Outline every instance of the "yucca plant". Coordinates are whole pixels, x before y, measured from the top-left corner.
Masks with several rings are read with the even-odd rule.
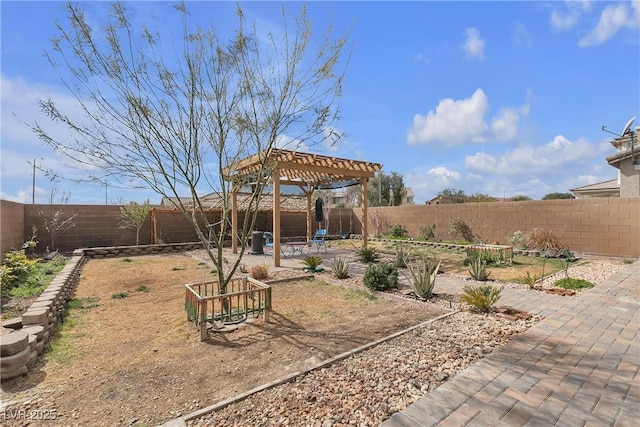
[[[439,268],[441,264],[441,259],[437,263],[431,262],[425,258],[418,260],[412,260],[407,258],[405,261],[406,265],[411,277],[409,278],[413,288],[414,293],[419,297],[424,299],[429,297],[432,293],[434,288]]]
[[[469,272],[471,276],[474,280],[481,281],[487,281],[491,273],[491,272],[487,270],[486,265],[486,261],[479,257],[477,258],[472,258],[470,262],[470,267]]]
[[[317,256],[308,255],[301,263],[305,266],[304,269],[310,272],[315,272],[322,271],[322,270],[319,266],[321,265],[323,261],[321,257]]]
[[[484,313],[488,313],[500,298],[504,286],[498,287],[491,285],[480,285],[474,286],[468,285],[463,288],[463,293],[460,297],[461,301],[471,305],[478,311]]]
[[[342,257],[338,257],[333,260],[332,265],[332,270],[334,275],[339,279],[345,279],[349,277],[349,265],[346,259]]]
[[[377,262],[379,258],[379,255],[376,248],[370,247],[365,247],[367,248],[362,248],[357,251],[357,255],[359,260],[363,263],[369,264]]]

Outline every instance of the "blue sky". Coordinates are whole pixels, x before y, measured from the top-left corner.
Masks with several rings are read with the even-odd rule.
[[[314,147],[314,151],[329,155],[383,163],[385,171],[403,174],[405,185],[413,189],[417,203],[422,203],[446,188],[460,189],[469,194],[482,193],[500,197],[524,194],[536,200],[550,192],[568,192],[570,188],[616,178],[617,170],[608,165],[604,157],[614,153],[610,134],[601,131],[602,124],[618,134],[631,116],[640,116],[640,1],[449,2],[307,2],[312,28],[319,34],[332,24],[339,35],[349,33],[351,56],[340,101],[341,120],[335,125],[347,135],[333,148]],[[55,33],[55,20],[63,17],[59,2],[1,2],[1,199],[32,203],[32,162],[64,172],[69,165],[40,142],[24,123],[45,122],[36,100],[50,98],[69,105],[73,102],[43,55]],[[149,200],[159,204],[160,196],[148,191],[50,181],[36,171],[35,203],[48,203],[52,190],[69,194],[69,204],[93,204]],[[252,2],[243,4],[248,19],[274,23],[283,4],[291,18],[299,12],[300,2]],[[198,2],[189,5],[198,17],[233,19],[234,2]],[[138,2],[132,5],[140,23],[152,14],[161,20],[168,3]],[[105,3],[82,2],[91,20],[99,24]]]

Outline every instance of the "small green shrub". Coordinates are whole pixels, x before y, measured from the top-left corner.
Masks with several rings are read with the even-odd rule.
[[[491,285],[482,285],[474,286],[466,285],[463,289],[463,293],[460,297],[461,301],[462,301],[473,306],[475,310],[484,313],[488,313],[500,298],[504,286],[498,287]]]
[[[334,275],[339,279],[345,279],[349,277],[349,264],[346,259],[342,257],[338,257],[333,260],[332,265],[332,270]]]
[[[134,262],[134,260],[128,257],[125,258],[124,259],[123,257],[122,262],[129,263]]]
[[[470,226],[465,223],[462,219],[458,218],[453,218],[451,228],[449,232],[451,239],[456,240],[462,239],[468,242],[472,242],[474,240],[474,236]]]
[[[423,257],[420,261],[407,259],[406,264],[409,272],[411,276],[410,281],[412,285],[414,293],[421,298],[427,298],[432,294],[441,262],[441,260],[436,263],[432,262]]]
[[[395,224],[390,226],[389,233],[391,237],[396,238],[404,238],[408,237],[408,232],[405,226],[400,224]]]
[[[150,289],[145,285],[141,285],[136,288],[136,290],[137,292],[146,293],[150,292]]]
[[[594,284],[588,281],[582,279],[568,278],[558,279],[554,284],[555,286],[566,289],[577,290],[582,289],[586,289],[594,287]]]
[[[358,250],[356,254],[360,262],[368,264],[374,263],[378,262],[379,258],[379,254],[376,248],[370,247],[366,247]]]
[[[123,299],[128,297],[129,295],[129,293],[127,292],[118,292],[120,293],[113,294],[111,298],[114,299]]]
[[[435,232],[436,226],[437,225],[433,224],[431,225],[427,225],[423,227],[420,227],[419,232],[419,237],[422,239],[427,241],[432,240],[435,238]]]
[[[470,263],[470,267],[469,272],[471,276],[474,280],[481,281],[487,281],[491,273],[491,272],[486,269],[487,263],[479,257],[478,258],[472,259]]]
[[[317,256],[308,255],[302,262],[302,263],[305,267],[304,269],[308,271],[313,272],[322,271],[322,269],[318,267],[321,265],[323,261],[321,257]]]
[[[520,282],[528,285],[530,289],[535,289],[535,284],[538,278],[536,275],[532,275],[528,270],[525,275],[519,278]]]
[[[372,290],[385,291],[397,287],[398,279],[398,270],[391,264],[386,262],[382,262],[377,264],[370,264],[366,269],[364,274],[363,281],[366,287]]]
[[[37,262],[36,260],[29,259],[23,250],[18,251],[10,251],[5,254],[5,260],[0,269],[0,282],[2,295],[6,295],[12,289],[20,285],[27,280],[30,273]]]
[[[635,261],[636,260],[626,258],[622,260],[621,263],[625,265],[633,264]]]
[[[566,262],[574,262],[578,259],[575,253],[565,248],[566,249],[561,249],[558,256],[565,259]]]

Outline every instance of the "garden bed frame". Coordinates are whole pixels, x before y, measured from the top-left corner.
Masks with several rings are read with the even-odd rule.
[[[257,317],[262,314],[264,322],[268,322],[269,314],[271,307],[271,286],[250,277],[246,277],[232,279],[227,286],[226,293],[220,294],[217,280],[194,283],[185,285],[185,310],[187,314],[187,319],[199,327],[201,342],[207,338],[207,323],[215,327],[217,321],[223,325],[236,324],[247,320],[249,315]]]

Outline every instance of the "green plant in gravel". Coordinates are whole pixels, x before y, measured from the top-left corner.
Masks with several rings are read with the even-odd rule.
[[[356,253],[359,261],[363,263],[369,264],[378,262],[379,258],[379,254],[376,248],[372,247],[366,247],[358,250]]]
[[[304,270],[311,272],[318,272],[324,270],[319,266],[321,265],[323,261],[321,257],[309,255],[305,257],[305,259],[301,262],[304,266]]]
[[[332,265],[332,270],[334,275],[339,279],[345,279],[349,277],[349,264],[344,257],[338,257],[333,260]]]
[[[137,292],[146,293],[150,292],[150,289],[145,285],[141,285],[136,288],[136,290]]]
[[[396,268],[403,268],[407,267],[406,259],[409,255],[409,251],[405,245],[399,244],[395,246],[395,255],[394,259],[393,264]]]
[[[594,284],[588,281],[582,279],[578,279],[566,277],[567,278],[560,279],[555,282],[554,285],[561,288],[575,290],[593,288]]]
[[[372,290],[383,291],[389,290],[397,287],[398,279],[398,270],[391,264],[386,262],[382,262],[377,264],[370,264],[366,269],[363,277],[363,281],[366,287]]]
[[[531,275],[531,274],[527,269],[526,275],[520,277],[519,280],[522,283],[528,285],[528,286],[531,290],[535,289],[535,284],[538,279],[536,275]]]
[[[497,302],[500,299],[503,286],[499,287],[492,285],[479,285],[475,286],[467,285],[463,289],[463,294],[459,296],[461,301],[473,306],[475,310],[484,313],[488,313]]]
[[[410,274],[410,280],[414,293],[419,297],[425,299],[431,296],[434,288],[439,268],[441,264],[441,259],[437,263],[425,258],[419,260],[415,259],[407,259],[406,262],[407,268]]]
[[[120,292],[115,294],[114,294],[110,297],[113,299],[123,299],[128,297],[129,295],[129,293],[127,292]]]
[[[485,261],[479,257],[478,258],[472,259],[470,263],[469,273],[474,280],[481,281],[487,281],[491,273],[486,267],[487,265]]]

